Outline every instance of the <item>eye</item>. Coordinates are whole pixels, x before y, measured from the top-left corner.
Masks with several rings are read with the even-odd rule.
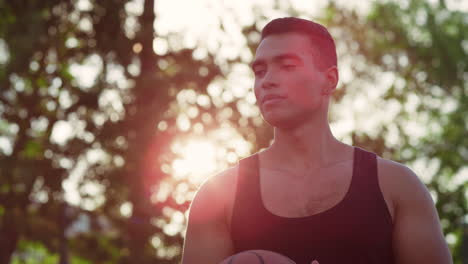
[[[265,71],[264,69],[257,69],[259,70],[254,70],[254,72],[255,76],[259,76],[263,74]]]
[[[283,65],[282,68],[288,70],[292,70],[296,68],[296,65],[286,64],[288,65]]]

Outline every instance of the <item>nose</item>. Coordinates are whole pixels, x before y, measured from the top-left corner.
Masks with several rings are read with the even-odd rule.
[[[277,77],[274,73],[274,72],[270,70],[271,71],[267,71],[264,76],[262,81],[261,86],[264,89],[270,89],[278,86],[278,82]]]

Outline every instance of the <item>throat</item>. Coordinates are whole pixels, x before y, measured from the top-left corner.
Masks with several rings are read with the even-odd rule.
[[[267,153],[263,156],[259,154],[260,164],[260,168],[269,174],[283,175],[283,177],[291,179],[323,178],[327,178],[327,175],[330,175],[330,171],[335,171],[351,167],[354,159],[354,148],[350,146],[350,150],[336,154],[336,158],[327,162],[315,164],[313,161],[308,161],[303,159],[295,160],[292,158],[282,158],[276,157]]]

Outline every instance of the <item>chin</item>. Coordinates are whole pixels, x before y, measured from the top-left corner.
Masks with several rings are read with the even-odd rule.
[[[293,129],[296,127],[300,126],[303,122],[303,120],[298,118],[279,116],[264,115],[263,118],[268,124],[276,128],[288,130]]]

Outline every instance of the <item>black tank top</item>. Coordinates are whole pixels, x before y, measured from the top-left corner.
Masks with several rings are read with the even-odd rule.
[[[353,169],[351,183],[347,193],[341,202],[329,209],[320,213],[305,217],[291,218],[277,216],[266,209],[261,199],[259,180],[259,170],[258,153],[240,161],[239,174],[237,178],[237,187],[231,227],[231,235],[234,243],[235,253],[252,249],[260,249],[273,251],[284,255],[292,259],[298,264],[310,264],[312,260],[316,259],[322,264],[342,264],[346,263],[361,264],[382,264],[393,263],[392,242],[392,220],[384,199],[378,184],[376,155],[355,146],[354,151]]]

